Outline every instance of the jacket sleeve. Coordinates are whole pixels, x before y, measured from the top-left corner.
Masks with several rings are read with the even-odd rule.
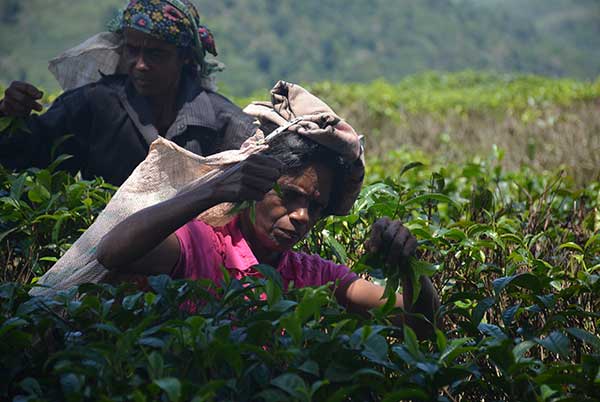
[[[61,168],[76,173],[83,165],[86,159],[87,145],[86,137],[92,120],[89,111],[89,105],[87,101],[87,87],[81,87],[65,93],[58,97],[48,110],[40,115],[31,115],[25,119],[26,129],[18,129],[12,132],[7,129],[0,133],[0,164],[7,168],[20,170],[32,167],[45,168],[57,157],[63,154],[68,154],[74,157],[61,164]],[[67,139],[62,140],[65,135],[69,135]]]

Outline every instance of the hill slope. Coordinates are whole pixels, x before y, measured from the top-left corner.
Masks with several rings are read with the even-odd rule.
[[[229,93],[240,95],[269,86],[279,77],[295,81],[335,80],[361,82],[381,77],[395,81],[409,74],[430,69],[453,71],[469,68],[573,76],[590,79],[600,74],[600,4],[594,0],[521,0],[408,0],[401,2],[390,0],[307,0],[300,2],[265,0],[246,2],[239,0],[215,1],[197,0],[201,14],[216,36],[220,58],[229,68],[220,78]],[[45,0],[3,0],[0,6],[0,81],[24,79],[52,89],[57,88],[46,68],[46,61],[64,49],[99,31],[122,4],[124,0],[80,1],[53,0],[51,8]]]

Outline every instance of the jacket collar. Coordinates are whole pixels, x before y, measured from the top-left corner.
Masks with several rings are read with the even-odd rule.
[[[177,99],[178,114],[164,137],[171,140],[186,131],[191,126],[203,127],[213,130],[219,129],[215,112],[207,92],[188,74],[184,74],[180,83]],[[152,123],[152,114],[150,106],[146,98],[137,92],[128,78],[123,76],[124,82],[116,88],[120,100],[127,113],[148,144],[152,143],[159,135],[157,130]]]

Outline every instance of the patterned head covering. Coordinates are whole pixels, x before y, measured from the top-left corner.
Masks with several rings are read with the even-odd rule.
[[[204,76],[210,74],[210,65],[206,63],[204,59],[207,52],[215,56],[217,55],[216,47],[213,35],[206,27],[200,24],[200,18],[197,10],[190,0],[130,0],[119,17],[111,23],[111,31],[120,32],[126,28],[135,29],[182,48],[191,48]]]
[[[361,138],[349,124],[342,119],[323,101],[309,92],[301,86],[283,81],[279,81],[271,91],[271,101],[264,102],[253,102],[245,108],[244,112],[255,117],[260,124],[269,123],[274,124],[279,127],[264,138],[266,142],[278,135],[283,135],[287,132],[293,132],[306,137],[319,144],[330,149],[340,155],[350,168],[343,178],[340,192],[334,196],[328,212],[334,215],[346,215],[352,207],[361,189],[365,171],[364,152],[361,142]],[[257,135],[264,136],[260,128]]]

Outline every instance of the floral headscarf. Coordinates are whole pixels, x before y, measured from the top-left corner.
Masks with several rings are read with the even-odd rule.
[[[197,9],[189,0],[131,0],[116,21],[111,24],[111,31],[120,32],[125,28],[135,29],[177,46],[191,48],[194,52],[195,59],[204,75],[210,75],[209,66],[204,59],[207,52],[215,56],[217,55],[216,47],[213,35],[206,27],[200,24],[200,19]]]

